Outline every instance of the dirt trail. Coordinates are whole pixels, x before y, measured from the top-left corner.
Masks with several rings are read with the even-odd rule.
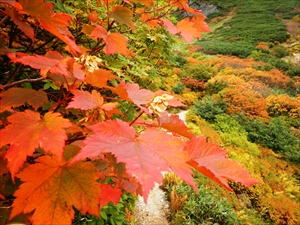
[[[139,197],[138,201],[136,202],[135,213],[134,217],[136,218],[136,225],[169,225],[168,221],[167,220],[167,216],[169,209],[168,201],[165,198],[165,194],[159,187],[156,183],[154,188],[150,193],[148,199],[147,204],[145,204],[142,197]]]

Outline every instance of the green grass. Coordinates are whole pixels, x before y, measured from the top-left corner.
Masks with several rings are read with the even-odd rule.
[[[224,20],[212,25],[213,28],[211,33],[204,35],[203,41],[196,42],[207,52],[211,51],[213,53],[233,55],[244,58],[251,54],[251,49],[254,49],[258,42],[285,42],[289,37],[286,27],[281,20],[281,18],[289,17],[295,13],[291,12],[296,6],[300,6],[300,2],[296,0],[281,1],[275,0],[254,0],[244,1],[234,0],[230,1],[212,0],[207,1],[215,5],[219,8],[220,12],[213,16],[218,16],[223,13],[224,14],[233,10],[235,14],[229,16]],[[217,25],[222,23],[222,26]]]

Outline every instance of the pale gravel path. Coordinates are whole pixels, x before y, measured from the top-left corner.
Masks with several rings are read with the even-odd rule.
[[[169,207],[168,202],[165,197],[165,192],[160,189],[157,183],[155,186],[151,191],[148,197],[147,204],[145,204],[143,199],[140,195],[138,201],[136,202],[135,213],[136,225],[169,225],[168,221],[167,220],[167,214],[169,210]]]

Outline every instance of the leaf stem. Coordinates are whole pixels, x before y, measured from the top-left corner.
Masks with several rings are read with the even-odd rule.
[[[133,122],[134,123],[143,115],[144,111],[142,111],[129,125],[130,126],[132,126]]]

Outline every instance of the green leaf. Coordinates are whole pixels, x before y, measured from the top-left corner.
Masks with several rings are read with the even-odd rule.
[[[102,209],[100,212],[101,217],[105,220],[109,219],[108,218],[106,212]]]

